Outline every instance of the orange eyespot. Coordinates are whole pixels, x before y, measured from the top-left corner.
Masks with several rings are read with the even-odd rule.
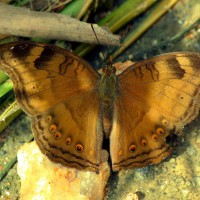
[[[61,133],[57,131],[54,135],[56,139],[58,139],[63,135]]]
[[[130,152],[134,152],[136,149],[136,145],[132,144],[131,146],[130,144],[129,150]]]
[[[82,152],[83,150],[84,149],[82,144],[78,144],[76,145],[76,149],[78,152]]]
[[[160,135],[164,135],[164,133],[165,133],[163,128],[157,128],[156,131],[156,133]]]
[[[51,124],[49,128],[49,131],[53,132],[57,130],[57,126],[55,124]]]
[[[52,119],[52,116],[50,115],[47,116],[47,120],[49,123]]]
[[[71,137],[67,137],[66,140],[66,144],[69,145],[70,144],[72,140],[71,141]]]
[[[142,142],[141,142],[143,146],[146,146],[147,144],[147,140],[146,139],[142,139]]]
[[[151,136],[153,140],[158,140],[158,135],[156,134],[154,134]]]
[[[168,123],[169,122],[165,119],[163,119],[162,122],[163,125],[167,125]]]

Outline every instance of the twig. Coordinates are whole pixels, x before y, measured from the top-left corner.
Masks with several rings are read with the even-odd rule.
[[[16,118],[22,113],[22,111],[17,104],[15,100],[0,116],[0,133]]]
[[[79,21],[73,18],[59,14],[33,11],[28,10],[28,9],[11,6],[6,4],[0,3],[0,33],[3,34],[18,35],[16,36],[30,37],[50,39],[57,39],[64,40],[81,42],[86,43],[98,44],[97,40],[91,27],[91,24]],[[106,45],[119,45],[119,36],[114,35],[111,33],[95,24],[93,25],[96,34],[101,44]]]
[[[0,182],[8,172],[13,166],[17,161],[17,156],[14,157],[14,158],[10,160],[11,161],[7,163],[0,172]]]
[[[112,32],[114,32],[118,30],[136,17],[140,14],[144,12],[156,2],[156,0],[145,0],[147,1],[141,0],[134,1],[132,0],[127,0],[117,8],[109,14],[97,24],[108,27]],[[78,46],[78,48],[74,51],[77,55],[81,56],[83,56],[85,55],[95,47],[95,45],[82,44]],[[100,43],[101,45],[101,41],[99,41]]]

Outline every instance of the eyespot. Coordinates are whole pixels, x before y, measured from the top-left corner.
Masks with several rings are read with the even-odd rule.
[[[180,96],[180,99],[183,100],[185,98],[182,96]]]
[[[71,144],[72,139],[70,138],[72,137],[67,137],[66,139],[66,143],[67,145]]]
[[[165,119],[163,119],[162,122],[162,124],[166,126],[168,123],[169,122]]]
[[[84,149],[82,144],[78,144],[76,145],[76,149],[78,152],[82,152]]]
[[[57,139],[61,138],[62,135],[58,130],[54,135],[55,138]]]
[[[147,144],[147,140],[146,139],[142,139],[141,144],[143,145],[141,146],[146,146]]]
[[[55,124],[51,124],[49,128],[49,131],[53,132],[57,130],[57,126]]]
[[[130,152],[134,152],[136,149],[136,145],[133,144],[129,146],[129,150]]]
[[[158,135],[156,134],[154,134],[151,136],[153,140],[158,140]]]
[[[160,135],[164,135],[165,132],[163,128],[157,128],[156,131],[156,133]]]
[[[47,120],[49,123],[52,119],[52,116],[50,115],[47,116]]]

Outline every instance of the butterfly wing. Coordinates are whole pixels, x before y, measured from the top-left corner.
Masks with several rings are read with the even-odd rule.
[[[29,42],[17,42],[1,45],[0,51],[1,67],[11,78],[14,84],[14,88],[18,103],[27,114],[31,115],[35,115],[47,110],[69,96],[72,96],[77,93],[82,92],[86,92],[94,88],[99,75],[87,62],[75,55],[63,49],[54,46]]]
[[[40,148],[52,161],[64,164],[64,165],[72,167],[79,169],[84,169],[92,171],[98,172],[101,161],[102,135],[102,128],[101,123],[96,123],[100,121],[99,110],[99,101],[95,92],[91,91],[84,94],[82,93],[73,96],[68,98],[61,103],[59,103],[44,113],[32,118],[32,128],[35,135],[35,139],[38,144]]]
[[[183,127],[194,119],[199,114],[200,86],[200,54],[196,53],[172,53],[155,57],[135,64],[127,69],[121,74],[118,76],[119,82],[119,94],[115,104],[113,129],[111,133],[111,153],[113,168],[115,171],[135,167],[143,167],[152,164],[158,163],[172,153],[172,148],[166,142],[166,137],[172,132],[176,133],[180,132]]]
[[[97,80],[99,79],[99,75],[87,62],[75,55],[58,47],[30,42],[18,42],[1,45],[0,50],[0,68],[6,71],[14,83],[14,88],[17,101],[23,110],[32,117],[32,125],[35,138],[41,149],[44,154],[54,161],[62,163],[68,166],[95,171],[97,171],[100,160],[99,156],[101,151],[102,135],[101,127],[96,123],[99,119],[99,101],[95,92]]]

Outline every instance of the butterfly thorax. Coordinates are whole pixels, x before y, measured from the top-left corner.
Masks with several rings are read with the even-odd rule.
[[[107,65],[101,69],[103,73],[100,80],[99,87],[99,94],[100,98],[103,103],[104,104],[108,104],[106,105],[112,104],[112,103],[114,100],[116,92],[117,78],[115,74],[116,70],[117,69],[113,66],[111,65]]]

